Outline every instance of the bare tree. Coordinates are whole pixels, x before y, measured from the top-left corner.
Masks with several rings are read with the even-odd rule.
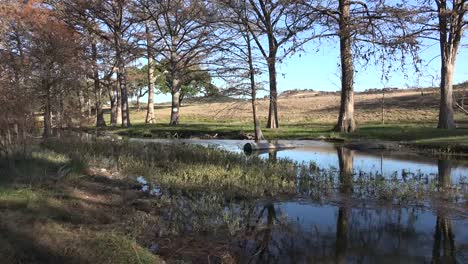
[[[154,94],[155,82],[156,82],[154,74],[153,51],[153,38],[151,33],[150,22],[151,21],[147,20],[145,22],[147,52],[148,68],[147,66],[148,83],[148,95],[147,112],[145,122],[148,123],[155,123],[154,110]]]
[[[419,62],[417,56],[415,56],[416,42],[407,32],[408,28],[406,21],[411,12],[400,5],[390,6],[383,1],[362,1],[340,0],[336,1],[323,1],[319,4],[311,4],[309,8],[322,15],[322,28],[329,30],[321,33],[321,37],[338,36],[340,45],[341,89],[341,100],[338,120],[335,130],[346,133],[354,131],[356,127],[356,122],[354,116],[354,85],[355,63],[360,60],[366,64],[373,60],[377,63],[391,66],[391,60],[399,59],[403,69],[405,64],[405,54],[411,54],[415,62]],[[388,71],[381,74],[389,74]]]
[[[452,129],[456,127],[454,119],[453,84],[453,79],[456,59],[464,31],[468,25],[467,15],[468,11],[468,1],[464,0],[424,0],[413,8],[421,13],[422,17],[416,16],[413,22],[422,25],[421,29],[418,32],[422,38],[438,41],[440,49],[441,67],[441,78],[440,87],[441,95],[439,109],[438,128],[445,129]]]
[[[140,0],[139,3],[144,13],[148,15],[156,30],[156,33],[161,40],[153,44],[157,47],[152,47],[157,51],[159,62],[163,62],[168,64],[166,75],[167,84],[170,89],[172,97],[172,101],[170,125],[176,125],[179,123],[180,110],[180,97],[181,87],[189,73],[194,70],[204,70],[209,56],[213,51],[214,47],[217,47],[216,42],[222,33],[216,31],[213,26],[216,21],[217,14],[211,8],[210,2],[200,1],[166,0],[158,0],[154,1]]]
[[[254,130],[254,138],[256,142],[264,139],[258,114],[257,103],[257,85],[255,76],[259,71],[256,66],[252,43],[252,37],[249,28],[248,22],[247,0],[241,0],[235,1],[228,0],[224,1],[218,1],[222,9],[228,11],[224,21],[224,26],[231,30],[228,33],[232,35],[225,43],[224,53],[222,63],[223,67],[222,72],[229,75],[221,74],[223,78],[235,77],[227,81],[231,84],[239,82],[235,88],[236,92],[240,90],[240,94],[244,93],[244,87],[243,83],[244,75],[249,80],[248,89],[250,95],[252,107]],[[242,66],[246,64],[248,67]],[[235,87],[230,87],[231,90]]]
[[[248,0],[247,27],[254,40],[267,63],[269,76],[270,104],[267,125],[268,128],[279,128],[278,111],[277,73],[276,66],[277,62],[282,60],[288,55],[300,48],[305,41],[300,39],[298,35],[301,32],[309,28],[313,21],[309,13],[309,9],[305,8],[304,1],[288,0]],[[263,37],[266,37],[266,42],[263,41]]]
[[[114,55],[116,68],[118,89],[117,94],[117,123],[121,122],[123,127],[127,127],[131,126],[128,101],[128,93],[126,81],[126,65],[128,58],[133,58],[131,55],[131,51],[135,48],[132,44],[132,39],[134,32],[133,26],[135,22],[130,11],[133,1],[129,0],[100,0],[88,3],[90,16],[96,19],[100,26],[105,28],[108,33],[110,34],[109,39],[111,39],[115,54]]]

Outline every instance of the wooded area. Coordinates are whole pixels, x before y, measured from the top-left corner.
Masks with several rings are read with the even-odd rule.
[[[170,124],[177,125],[181,114],[180,107],[184,97],[197,94],[214,95],[225,92],[251,97],[256,139],[262,139],[261,125],[257,115],[256,98],[259,87],[258,78],[267,71],[270,106],[266,128],[277,128],[281,124],[278,116],[277,65],[303,49],[304,45],[309,42],[335,38],[340,43],[341,91],[341,105],[335,129],[340,132],[352,132],[356,129],[354,95],[355,64],[364,62],[365,67],[383,67],[382,78],[389,78],[390,72],[410,66],[422,71],[419,53],[428,40],[436,41],[440,47],[440,110],[437,127],[444,129],[454,129],[456,125],[454,120],[453,79],[457,54],[468,23],[466,16],[468,5],[466,0],[421,0],[410,3],[395,1],[303,0],[299,1],[245,0],[228,1],[222,0],[101,0],[97,1],[75,0],[24,1],[2,0],[0,12],[0,69],[1,149],[5,150],[16,141],[23,141],[42,123],[44,137],[50,136],[53,128],[67,128],[88,124],[92,119],[96,127],[113,126],[131,127],[129,98],[137,98],[139,110],[140,98],[147,98],[146,123],[154,123],[154,98],[157,92],[169,92],[172,96]],[[110,123],[106,124],[103,107],[110,104]],[[216,87],[214,79],[226,83],[226,87]],[[143,67],[134,66],[144,61]]]
[[[119,264],[194,263],[468,263],[468,114],[465,98],[468,94],[468,80],[462,80],[467,61],[465,31],[468,26],[468,0],[48,0],[0,0],[0,263],[115,263]],[[336,67],[336,92],[327,87],[294,87],[294,79],[282,79],[284,66],[311,83],[324,85],[325,61]],[[396,75],[417,85],[397,88],[393,82]],[[371,87],[365,87],[359,78],[371,75]],[[433,83],[420,85],[419,78],[430,75]],[[439,74],[431,74],[435,64]]]

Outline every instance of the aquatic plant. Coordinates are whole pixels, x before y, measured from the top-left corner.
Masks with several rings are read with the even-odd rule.
[[[463,201],[465,194],[468,190],[461,185],[448,188],[437,188],[437,184],[433,182],[440,179],[419,172],[413,173],[405,171],[400,178],[396,171],[393,177],[386,178],[377,173],[360,171],[351,171],[347,173],[334,168],[320,168],[316,163],[310,162],[300,163],[285,159],[268,160],[257,157],[250,157],[211,147],[183,144],[169,144],[98,140],[92,141],[82,141],[70,138],[66,142],[53,140],[45,144],[49,148],[79,160],[79,164],[102,167],[119,172],[131,178],[143,177],[153,185],[165,190],[175,191],[216,193],[228,200],[233,199],[254,199],[264,197],[298,197],[307,197],[315,199],[322,199],[334,193],[345,193],[349,196],[361,199],[378,199],[397,203],[428,200],[443,193],[443,199],[455,202]]]

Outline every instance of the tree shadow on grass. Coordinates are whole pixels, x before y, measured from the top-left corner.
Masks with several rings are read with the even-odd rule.
[[[49,162],[45,159],[28,157],[24,160],[15,160],[15,166],[28,166],[28,168],[18,168],[13,172],[7,167],[2,167],[1,173],[0,198],[0,257],[3,263],[125,263],[139,263],[135,251],[141,248],[129,242],[123,237],[111,235],[114,229],[124,231],[121,221],[127,217],[134,214],[134,208],[123,206],[125,201],[115,198],[122,196],[124,191],[130,188],[128,182],[118,179],[111,179],[103,176],[86,174],[76,178],[56,178],[57,170],[67,162]],[[122,247],[119,252],[115,251],[114,247]],[[0,160],[1,165],[8,161]]]

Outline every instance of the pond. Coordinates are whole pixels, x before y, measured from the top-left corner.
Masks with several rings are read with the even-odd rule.
[[[209,240],[214,236],[213,240],[230,244],[231,249],[239,263],[468,263],[468,215],[463,211],[456,213],[442,208],[426,208],[406,206],[398,207],[382,207],[342,202],[338,204],[324,204],[300,200],[281,201],[273,200],[231,203],[219,201],[216,197],[201,195],[183,199],[180,195],[173,198],[173,207],[167,208],[166,215],[167,227],[161,229],[168,230],[178,229],[176,233],[182,237],[196,234]],[[219,239],[221,233],[216,226],[228,225],[231,235],[224,235]],[[153,239],[159,241],[172,237],[161,233]],[[159,252],[163,256],[170,255],[173,249]],[[215,258],[212,263],[217,263]]]
[[[338,170],[340,166],[340,162],[346,162],[355,175],[364,174],[369,174],[382,176],[386,178],[395,178],[404,180],[412,176],[426,177],[430,180],[436,178],[442,171],[447,179],[453,184],[459,184],[464,185],[468,184],[468,159],[451,159],[448,157],[422,156],[414,153],[406,152],[392,152],[383,150],[363,151],[354,150],[344,147],[339,143],[335,143],[313,140],[280,140],[278,143],[295,146],[296,148],[271,151],[255,152],[251,154],[259,156],[266,159],[276,160],[277,159],[286,159],[298,162],[313,162],[319,167],[325,169],[333,169]],[[243,153],[243,147],[246,143],[252,141],[240,140],[215,140],[183,139],[178,140],[162,139],[150,139],[130,138],[129,141],[138,142],[175,143],[184,144],[195,144],[205,146],[211,146],[230,151],[239,153]]]
[[[250,239],[244,241],[243,254],[245,260],[254,260],[255,262],[276,263],[348,262],[369,263],[420,263],[437,262],[452,263],[457,262],[465,264],[468,256],[468,237],[467,222],[438,212],[429,212],[424,210],[412,208],[391,209],[387,208],[354,208],[348,205],[334,206],[295,202],[282,202],[274,204],[266,204],[260,217],[263,228]]]
[[[296,148],[277,151],[252,153],[246,157],[236,157],[243,154],[244,140],[176,140],[130,138],[110,152],[130,159],[119,165],[135,176],[135,181],[150,198],[159,201],[158,213],[162,219],[153,235],[151,247],[162,257],[173,258],[176,249],[178,258],[194,262],[220,263],[224,258],[215,249],[226,249],[238,263],[468,263],[468,164],[467,159],[415,154],[410,152],[377,150],[368,151],[351,149],[341,144],[319,141],[279,141],[285,144],[295,145]],[[227,154],[189,145],[211,146],[237,155]],[[105,157],[109,156],[107,142],[102,147]],[[431,194],[413,199],[413,193]],[[167,162],[177,162],[177,167],[171,168]],[[165,245],[162,241],[171,241],[176,244]],[[219,176],[206,176],[213,172]],[[259,170],[268,171],[259,175]],[[225,162],[228,169],[224,173]]]
[[[167,208],[164,212],[169,225],[166,230],[176,229],[178,234],[191,234],[196,231],[208,236],[216,234],[216,226],[228,226],[231,235],[224,238],[224,243],[228,241],[239,263],[468,263],[468,213],[465,201],[461,200],[461,208],[450,203],[436,202],[426,204],[384,205],[368,199],[347,199],[345,195],[338,199],[319,201],[302,197],[298,186],[297,196],[284,198],[266,196],[262,199],[233,201],[209,192],[184,193],[168,191],[163,193],[173,206]],[[342,176],[344,172],[354,177],[354,182],[364,175],[406,181],[416,178],[420,181],[429,184],[434,181],[443,186],[467,190],[468,163],[462,159],[452,159],[429,156],[422,156],[411,153],[394,153],[383,151],[359,151],[346,148],[339,144],[317,141],[282,141],[282,143],[294,145],[298,148],[285,150],[251,154],[272,161],[286,159],[301,163],[313,162],[321,169],[335,171]],[[242,147],[248,141],[232,140],[176,140],[181,144],[196,144],[206,146],[211,146],[242,154]],[[170,140],[138,139],[129,139],[134,142],[175,143]],[[354,192],[352,188],[341,182],[345,188],[339,188],[340,193]],[[162,250],[160,254],[171,254]],[[209,227],[206,231],[201,227]],[[156,242],[161,237],[155,237]],[[164,232],[159,235],[165,237]]]

